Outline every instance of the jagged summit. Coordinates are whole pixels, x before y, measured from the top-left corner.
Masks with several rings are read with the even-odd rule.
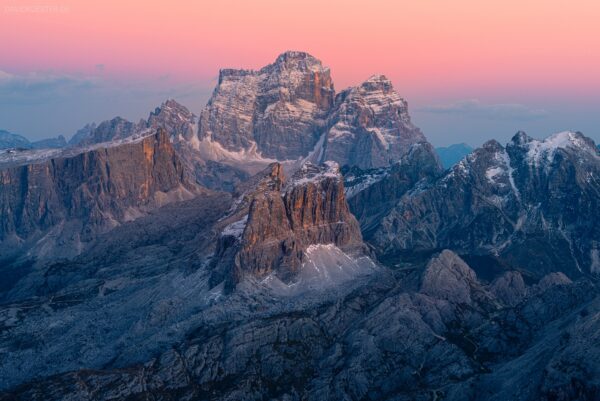
[[[510,143],[511,143],[515,145],[520,145],[528,143],[534,140],[523,131],[518,131],[512,138]]]
[[[386,75],[382,74],[372,74],[368,79],[364,81],[365,83],[370,82],[390,82]]]
[[[191,112],[187,109],[187,108],[175,100],[175,99],[170,98],[166,100],[158,107],[155,110],[152,114],[157,114],[161,111],[171,110],[172,111],[177,111],[182,112],[186,114]]]
[[[324,70],[328,70],[328,67],[323,66],[321,60],[320,60],[306,52],[298,51],[286,51],[278,56],[275,61],[272,65],[285,66],[285,68],[296,69]],[[268,66],[263,68],[263,70],[270,67]]]
[[[221,70],[219,83],[200,119],[199,136],[201,140],[216,143],[227,151],[247,153],[254,148],[260,157],[282,161],[308,157],[319,164],[330,159],[342,165],[355,166],[362,168],[386,167],[400,160],[413,144],[427,141],[420,130],[411,123],[407,102],[395,91],[391,82],[385,75],[377,74],[370,77],[359,85],[346,89],[335,96],[334,88],[329,69],[316,58],[305,52],[288,51],[282,54],[272,63],[258,70]]]
[[[497,140],[493,139],[486,141],[482,146],[482,148],[494,151],[496,150],[500,151],[504,149],[504,148]]]
[[[286,51],[278,56],[274,62],[257,70],[249,69],[223,68],[219,70],[219,79],[218,83],[221,84],[223,80],[229,77],[231,78],[249,76],[257,76],[263,74],[267,74],[275,70],[291,70],[312,71],[316,72],[323,71],[329,71],[329,68],[323,65],[321,61],[308,53],[300,51]]]
[[[364,81],[357,86],[363,88],[366,90],[381,90],[388,91],[393,90],[393,85],[391,81],[385,75],[381,74],[374,74]]]
[[[392,84],[384,75],[375,75],[355,87],[348,88],[337,95],[336,102],[328,120],[328,126],[326,142],[322,160],[334,160],[343,165],[356,166],[364,169],[390,166],[401,159],[415,143],[426,142],[426,138],[418,128],[412,124],[408,111],[408,104],[394,89]]]
[[[520,131],[512,138],[507,147],[515,147],[525,150],[527,161],[531,164],[539,164],[553,161],[555,154],[559,151],[581,151],[589,157],[598,157],[597,147],[592,139],[587,137],[580,132],[568,131],[558,132],[540,140],[529,137],[524,132]]]
[[[372,262],[361,258],[366,257],[366,250],[357,221],[348,209],[344,193],[343,179],[336,163],[331,162],[321,165],[305,164],[286,181],[280,163],[273,163],[259,175],[258,182],[246,188],[237,204],[237,209],[225,220],[212,269],[213,273],[212,281],[214,285],[224,280],[229,289],[248,276],[262,279],[272,275],[283,287],[296,280],[311,280],[304,270],[310,253],[314,256],[309,268],[314,272],[331,266],[320,266],[316,260],[323,256],[321,246],[331,246],[333,254],[350,264],[352,273],[356,273],[367,265],[372,266]]]
[[[325,120],[334,100],[334,89],[328,68],[323,67],[320,61],[304,53],[289,52],[283,54],[273,63],[257,71],[225,69],[221,71],[219,81],[210,100],[200,116],[199,135],[200,140],[216,143],[228,152],[246,152],[254,147],[263,157],[281,160],[294,160],[305,156],[314,148],[325,125]]]

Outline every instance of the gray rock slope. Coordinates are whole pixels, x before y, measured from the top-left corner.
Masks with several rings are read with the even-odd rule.
[[[311,293],[282,301],[267,288],[250,284],[232,294],[215,296],[209,302],[200,298],[198,277],[189,274],[177,287],[181,294],[156,293],[150,302],[152,312],[138,322],[125,325],[137,338],[121,337],[113,358],[102,353],[105,362],[86,363],[84,358],[98,349],[87,348],[82,338],[75,342],[84,354],[56,352],[67,360],[70,354],[77,359],[62,366],[63,373],[15,387],[2,394],[2,400],[45,400],[174,399],[253,400],[261,399],[312,400],[345,399],[421,400],[442,399],[458,400],[503,399],[517,400],[596,399],[600,386],[597,373],[599,309],[598,289],[588,281],[571,281],[563,275],[553,274],[537,283],[523,286],[514,278],[503,277],[492,283],[482,282],[466,263],[450,251],[443,251],[424,266],[402,271],[379,271],[333,291]],[[163,346],[156,346],[155,353],[131,365],[132,355],[148,344],[143,338],[155,326],[167,327],[174,316],[185,315],[191,303],[195,311],[178,327],[187,329],[185,337],[171,343],[162,335]],[[28,305],[33,312],[23,315],[14,310],[3,314],[5,330],[23,330],[24,324],[11,328],[17,319],[34,320],[33,314],[66,315],[90,300],[58,306],[58,297],[45,308]],[[33,347],[38,358],[49,345],[60,348],[59,343],[49,341],[7,344],[4,336],[3,347]],[[32,358],[17,351],[3,356],[3,372],[14,374],[19,358]],[[131,286],[114,285],[102,295],[88,292],[97,302],[106,303]],[[514,294],[507,303],[496,295],[500,288]],[[137,350],[127,347],[127,341],[135,341]],[[45,370],[59,372],[55,365],[47,365]],[[47,327],[43,333],[62,330],[56,327]],[[88,327],[87,339],[95,329]],[[76,324],[66,321],[61,326]]]

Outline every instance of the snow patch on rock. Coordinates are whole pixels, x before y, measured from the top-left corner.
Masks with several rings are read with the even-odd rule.
[[[291,296],[311,291],[318,291],[336,287],[360,276],[365,276],[378,270],[378,266],[367,256],[356,257],[349,255],[333,244],[317,244],[308,246],[304,253],[304,261],[295,280],[288,284],[284,283],[273,273],[263,279],[262,283],[268,286],[278,295]]]

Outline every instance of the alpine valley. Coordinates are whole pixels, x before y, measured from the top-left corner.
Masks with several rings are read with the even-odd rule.
[[[375,75],[360,84],[336,93],[329,69],[308,53],[288,51],[260,70],[222,69],[209,103],[196,114],[174,100],[167,100],[138,123],[119,118],[82,127],[67,144],[63,137],[35,143],[2,130],[0,173],[0,400],[281,400],[458,400],[600,400],[600,153],[595,143],[580,132],[560,132],[538,140],[518,131],[507,145],[491,140],[445,169],[422,131],[411,122],[407,104],[384,75]]]

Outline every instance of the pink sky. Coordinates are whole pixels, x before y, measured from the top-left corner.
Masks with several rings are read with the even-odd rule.
[[[275,0],[247,1],[239,0],[158,2],[109,0],[99,2],[69,1],[32,3],[56,8],[32,11],[30,2],[2,0],[0,31],[0,55],[3,68],[15,71],[50,69],[61,71],[92,73],[97,64],[105,64],[105,73],[118,76],[155,76],[167,74],[179,80],[211,78],[221,66],[259,67],[273,60],[278,53],[287,49],[306,50],[320,58],[331,67],[338,88],[356,83],[373,73],[385,73],[409,92],[501,91],[514,87],[542,90],[549,86],[582,93],[600,90],[600,1],[514,1],[430,0],[408,1],[293,1]]]
[[[442,137],[449,131],[464,132],[470,130],[471,135],[504,135],[520,128],[539,130],[543,135],[566,128],[581,129],[598,139],[600,122],[596,116],[600,101],[600,0],[380,0],[362,1],[316,0],[294,1],[281,0],[147,1],[104,0],[100,1],[66,0],[26,1],[0,0],[0,82],[3,74],[25,77],[20,82],[31,80],[31,74],[65,74],[70,77],[89,77],[113,85],[99,96],[80,87],[63,89],[64,96],[71,96],[70,104],[56,105],[47,100],[27,100],[29,95],[15,92],[16,80],[6,89],[13,98],[5,98],[4,127],[38,135],[46,135],[46,128],[68,134],[86,119],[108,118],[116,113],[132,118],[142,117],[161,99],[168,95],[166,88],[196,85],[196,93],[187,104],[195,113],[200,111],[213,86],[219,69],[224,67],[258,68],[271,62],[284,50],[306,50],[330,66],[337,90],[356,84],[375,73],[385,73],[413,107],[417,121],[433,139],[440,137],[443,144],[455,139]],[[505,109],[506,104],[534,110],[543,109],[548,117],[521,126],[508,118],[504,125],[481,119]],[[419,108],[431,105],[458,104],[456,115],[470,99],[476,99],[484,105],[470,111],[476,120],[419,113]],[[46,112],[51,117],[66,110],[75,116],[65,126],[57,116],[55,124],[35,124],[29,116],[34,112]],[[133,82],[139,87],[156,89],[145,101],[137,94],[124,95],[124,86]],[[121,92],[106,94],[116,85]],[[45,96],[51,99],[54,92],[48,90]],[[27,91],[26,82],[17,88]]]

